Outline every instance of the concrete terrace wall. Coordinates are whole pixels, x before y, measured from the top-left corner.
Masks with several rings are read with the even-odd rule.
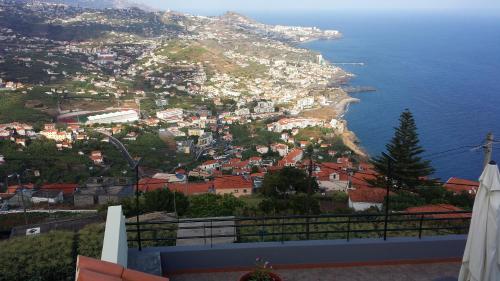
[[[452,235],[448,236],[426,237],[421,239],[413,238],[391,238],[386,241],[379,239],[358,239],[349,241],[339,240],[300,241],[232,244],[208,246],[184,246],[149,248],[140,253],[135,249],[131,249],[130,255],[139,255],[150,254],[154,252],[161,254],[162,269],[164,274],[170,274],[192,272],[198,272],[246,270],[254,266],[255,257],[260,257],[271,262],[277,268],[288,268],[336,266],[418,263],[446,261],[459,261],[462,257],[466,241],[466,235]]]
[[[125,222],[125,218],[122,212],[122,206],[110,206],[108,208],[105,231],[102,251],[101,260],[119,264],[127,268],[128,258],[128,249],[126,227]]]

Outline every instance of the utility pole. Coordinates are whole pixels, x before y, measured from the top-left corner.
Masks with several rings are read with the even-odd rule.
[[[309,234],[310,232],[310,227],[309,222],[310,218],[309,217],[311,214],[311,210],[312,190],[312,184],[313,176],[312,178],[313,168],[313,148],[314,147],[310,146],[306,149],[309,155],[308,180],[308,185],[307,194],[308,192],[307,201],[307,215],[308,215],[306,219],[306,235],[307,235],[306,239],[309,240],[310,236]]]
[[[492,133],[490,131],[487,135],[485,145],[483,146],[484,150],[484,156],[483,169],[488,165],[491,160],[492,156],[493,146],[493,142],[494,138]]]
[[[387,165],[388,163],[387,169],[388,173],[387,174],[386,193],[385,204],[385,210],[384,231],[384,240],[387,240],[388,216],[389,218],[389,201],[390,189],[392,185],[392,165],[394,161],[395,163],[395,159],[389,155],[385,153],[382,153],[383,156],[387,158]]]

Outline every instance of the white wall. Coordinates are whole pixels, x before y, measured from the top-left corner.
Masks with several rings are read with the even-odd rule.
[[[104,236],[101,260],[116,263],[121,265],[127,267],[128,254],[127,233],[126,234],[125,218],[122,212],[122,206],[109,206],[108,209],[107,215],[105,232]]]
[[[349,197],[349,201],[348,203],[350,208],[352,208],[356,211],[363,211],[368,209],[372,207],[377,207],[380,211],[382,208],[383,204],[381,203],[360,202],[353,202]]]

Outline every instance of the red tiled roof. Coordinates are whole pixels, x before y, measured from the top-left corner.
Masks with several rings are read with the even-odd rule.
[[[344,170],[341,164],[339,164],[331,162],[326,162],[322,163],[318,163],[317,166],[319,167],[320,171],[315,173],[315,176],[320,180],[329,180],[331,174],[336,173],[339,175],[340,180],[345,181],[349,180],[348,179],[348,175],[346,170]]]
[[[42,185],[41,190],[62,190],[64,195],[69,195],[73,194],[75,190],[78,186],[78,184],[70,183],[55,183],[51,184],[46,184]]]
[[[447,212],[458,211],[462,211],[464,210],[460,208],[449,204],[437,204],[433,205],[427,205],[415,207],[411,207],[406,209],[406,212],[411,213],[435,212]],[[471,214],[467,214],[463,213],[465,214],[435,214],[425,215],[425,217],[440,218],[464,218],[471,217]]]
[[[19,187],[19,185],[10,185],[12,186],[8,186],[7,191],[7,193],[15,193]],[[26,189],[33,189],[35,187],[34,184],[30,183],[28,184],[22,184],[21,186]]]
[[[208,160],[204,162],[203,162],[201,166],[210,165],[218,163],[218,160]]]
[[[144,178],[139,180],[139,190],[143,192],[148,192],[156,190],[165,188],[166,186],[166,180],[164,179],[148,178]]]
[[[303,153],[303,150],[301,149],[294,149],[281,160],[280,160],[278,165],[284,166],[285,165],[293,163],[294,165],[297,161],[293,158],[295,158]]]
[[[351,183],[353,187],[358,188],[368,188],[373,187],[368,181],[377,179],[377,176],[374,174],[367,174],[363,172],[361,173],[355,173],[351,178]]]
[[[223,177],[219,177],[214,180],[214,186],[216,190],[219,189],[231,189],[252,188],[252,183],[248,178],[248,180],[241,176],[221,176]]]
[[[386,195],[386,189],[380,188],[359,188],[361,189],[351,190],[348,193],[349,197],[352,202],[356,202],[377,203],[383,203],[385,199]]]
[[[250,175],[252,178],[255,177],[263,177],[267,174],[264,172],[257,172],[259,173],[254,173]]]
[[[452,177],[443,185],[446,190],[451,191],[458,194],[464,192],[474,195],[476,194],[479,187],[479,183],[480,182],[463,179]]]
[[[262,157],[259,157],[255,156],[248,159],[250,161],[262,161]]]
[[[169,190],[183,193],[186,195],[194,195],[199,194],[208,193],[210,188],[213,187],[213,181],[208,181],[210,182],[203,182],[195,183],[197,182],[181,184],[182,183],[174,183],[168,184],[168,188]]]
[[[7,200],[14,196],[16,194],[12,193],[0,193],[0,199]]]
[[[77,259],[76,272],[76,276],[75,281],[168,281],[168,278],[156,276],[125,268],[120,265],[79,255]]]

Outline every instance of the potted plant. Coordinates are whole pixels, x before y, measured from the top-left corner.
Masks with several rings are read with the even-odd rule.
[[[268,261],[264,261],[264,260],[260,258],[256,258],[254,270],[243,275],[239,280],[240,281],[282,281],[281,277],[275,273],[272,272],[272,267]]]

